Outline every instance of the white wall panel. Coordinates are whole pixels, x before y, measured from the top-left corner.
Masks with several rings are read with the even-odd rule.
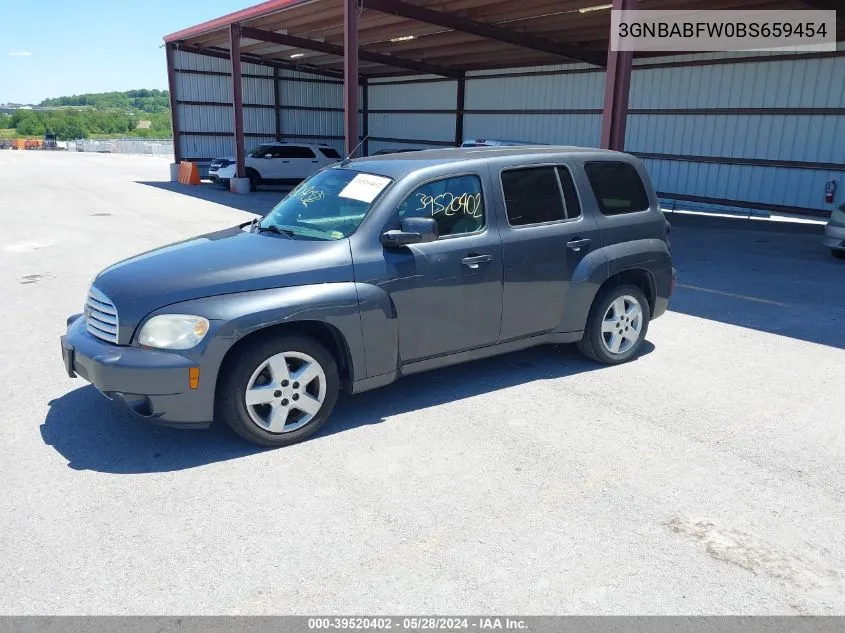
[[[243,108],[244,130],[245,133],[266,133],[271,135],[275,135],[275,123],[274,118],[276,110],[264,108]]]
[[[296,81],[286,82],[281,78],[279,83],[280,105],[305,106],[336,108],[343,108],[343,87],[337,84]]]
[[[174,65],[176,69],[182,69],[206,71],[221,72],[230,73],[230,64],[229,60],[181,51],[176,51],[174,57]]]
[[[446,109],[455,110],[457,100],[457,82],[452,81],[410,84],[394,84],[382,85],[374,84],[370,86],[369,108],[375,110],[392,110],[415,109],[421,110],[434,109]]]
[[[834,58],[660,68],[636,70],[631,77],[630,108],[717,108],[792,107],[841,107],[845,101],[845,64],[842,57]]]
[[[343,114],[338,112],[324,112],[289,110],[283,110],[281,114],[283,134],[287,135],[296,134],[324,136],[343,136]]]
[[[389,114],[379,113],[370,115],[369,120],[369,132],[371,136],[378,137],[449,141],[453,143],[455,130],[455,116],[451,114],[418,114],[396,113]]]
[[[812,115],[649,115],[631,114],[628,119],[625,148],[635,152],[767,159],[772,160],[820,162],[845,162],[845,117],[833,115],[826,116]]]
[[[189,132],[233,132],[233,117],[231,107],[222,106],[178,105],[177,110],[181,130]]]
[[[715,198],[770,203],[778,205],[820,208],[825,184],[832,179],[843,180],[844,172],[827,171],[742,165],[708,164],[674,161],[645,159],[646,165],[658,191]],[[685,203],[679,202],[678,207],[682,209]]]
[[[601,120],[600,115],[548,115],[526,114],[502,114],[486,115],[472,113],[464,116],[464,137],[482,139],[486,138],[514,140],[552,144],[572,145],[594,147],[599,143]]]
[[[578,73],[576,74],[525,76],[517,77],[472,79],[466,81],[466,98],[465,107],[470,110],[485,109],[581,109],[602,107],[604,74],[598,73]]]
[[[216,75],[204,75],[176,72],[175,77],[177,99],[184,101],[206,101],[231,103],[232,99],[231,90],[231,81],[228,76]]]
[[[234,141],[232,136],[180,136],[180,143],[181,156],[187,159],[195,159],[200,158],[211,159],[217,157],[230,156],[234,156]]]
[[[251,104],[274,105],[273,84],[273,78],[268,78],[242,77],[242,97],[243,103]]]

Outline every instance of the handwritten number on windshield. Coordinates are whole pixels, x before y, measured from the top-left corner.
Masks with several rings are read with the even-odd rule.
[[[423,211],[434,216],[441,212],[446,216],[452,216],[458,214],[465,214],[479,219],[483,214],[483,210],[481,206],[481,193],[465,193],[458,195],[447,192],[436,196],[433,196],[422,193],[416,194],[420,199],[420,205],[415,211]]]
[[[326,195],[325,191],[317,189],[314,187],[309,185],[295,190],[291,193],[291,197],[298,199],[304,206],[308,206],[309,203],[316,202],[324,199]]]

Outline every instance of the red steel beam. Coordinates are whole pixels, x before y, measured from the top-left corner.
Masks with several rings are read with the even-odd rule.
[[[602,122],[600,144],[601,148],[619,151],[624,151],[625,136],[633,56],[633,51],[616,51],[611,48],[612,36],[609,41]],[[612,11],[633,10],[637,8],[638,0],[613,0]]]
[[[343,48],[344,70],[344,103],[345,155],[352,157],[358,143],[358,81],[359,77],[358,66],[358,0],[344,0],[344,44]]]
[[[241,35],[246,38],[320,52],[330,55],[344,56],[344,47],[301,37],[252,28],[244,27]],[[456,78],[462,74],[460,70],[419,61],[359,49],[358,56],[361,60],[384,65],[412,70],[422,73],[439,75]]]
[[[335,71],[317,68],[307,64],[300,64],[279,60],[263,58],[248,55],[241,53],[241,60],[242,62],[295,71],[338,80],[342,80],[342,73]],[[230,58],[230,52],[224,49],[220,50],[200,47],[189,45],[177,45],[179,50],[195,54],[229,60]]]
[[[230,24],[229,29],[233,106],[233,122],[236,164],[236,177],[241,178],[245,177],[245,154],[244,143],[242,87],[240,47],[241,33],[241,27],[237,24]]]
[[[599,66],[605,66],[604,55],[587,51],[571,45],[560,43],[527,33],[522,33],[442,11],[433,10],[422,6],[413,5],[397,0],[365,0],[366,8],[450,29],[475,35],[481,37],[500,41],[524,48],[541,51],[573,60]]]
[[[174,162],[178,164],[181,160],[180,137],[180,132],[176,96],[176,84],[175,77],[174,56],[175,46],[172,44],[166,44],[166,58],[168,79],[173,143],[174,151]]]

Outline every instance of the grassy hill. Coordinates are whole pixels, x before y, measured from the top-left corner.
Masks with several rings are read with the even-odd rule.
[[[42,137],[46,133],[53,133],[61,140],[109,136],[113,137],[132,136],[151,138],[172,138],[169,107],[169,95],[167,91],[142,89],[122,92],[92,93],[46,99],[38,105],[42,108],[56,108],[44,110],[19,109],[10,114],[0,114],[0,129],[13,129],[16,136]],[[144,124],[139,128],[139,121],[149,121],[150,125]]]
[[[42,107],[85,106],[99,110],[116,109],[121,109],[137,113],[157,113],[169,110],[169,93],[165,90],[150,90],[142,89],[122,92],[90,93],[47,99],[38,104]]]

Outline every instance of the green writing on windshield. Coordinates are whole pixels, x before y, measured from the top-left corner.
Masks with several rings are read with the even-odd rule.
[[[475,218],[480,218],[483,214],[481,203],[481,193],[471,193],[467,192],[457,195],[447,192],[435,196],[419,193],[417,195],[420,199],[420,206],[415,210],[426,212],[434,216],[440,213],[446,216],[451,216],[459,214],[463,214],[471,216]]]

